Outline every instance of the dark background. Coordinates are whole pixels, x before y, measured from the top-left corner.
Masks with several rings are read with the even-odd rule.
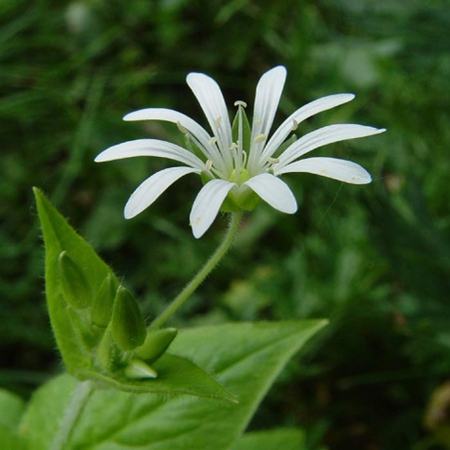
[[[243,320],[329,317],[332,325],[288,367],[251,424],[252,428],[294,425],[306,428],[310,449],[365,450],[443,449],[449,447],[450,388],[445,384],[450,372],[449,146],[450,10],[448,1],[403,0],[229,1],[201,0],[55,1],[3,0],[0,4],[0,118],[1,122],[0,231],[0,384],[25,396],[60,368],[44,307],[43,254],[31,192],[33,184],[40,187],[135,291],[149,317],[157,313],[195,271],[217,243],[226,221],[220,218],[202,240],[194,240],[188,226],[189,210],[200,183],[197,177],[186,177],[149,209],[132,221],[124,221],[121,210],[133,188],[153,171],[167,166],[166,160],[138,159],[96,165],[92,159],[101,149],[118,142],[148,136],[177,141],[181,138],[176,127],[157,123],[135,125],[120,121],[124,113],[147,106],[173,107],[206,123],[184,80],[189,71],[205,71],[219,80],[230,107],[237,98],[252,103],[258,76],[276,64],[285,64],[289,73],[276,124],[303,103],[330,93],[356,92],[355,101],[311,119],[302,125],[302,133],[330,123],[351,122],[389,128],[382,136],[327,146],[323,154],[351,159],[368,167],[375,180],[370,186],[353,186],[306,174],[286,176],[301,206],[296,216],[282,215],[264,205],[247,217],[235,249],[177,317],[178,325]]]

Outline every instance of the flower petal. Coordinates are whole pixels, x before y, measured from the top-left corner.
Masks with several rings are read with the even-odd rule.
[[[189,73],[186,78],[187,83],[197,99],[202,109],[217,140],[224,159],[231,168],[232,160],[231,152],[229,150],[232,141],[231,128],[227,107],[221,90],[217,82],[207,75],[200,73]]]
[[[218,179],[214,179],[205,184],[196,197],[192,207],[189,220],[192,228],[194,237],[199,238],[207,231],[215,219],[224,200],[229,192],[235,185],[234,183]]]
[[[263,173],[253,177],[243,184],[248,186],[265,201],[274,208],[285,213],[292,214],[296,212],[298,208],[294,195],[288,185],[280,179],[268,173]]]
[[[313,157],[294,162],[286,166],[276,173],[280,175],[285,173],[298,172],[305,172],[323,176],[344,182],[354,184],[366,184],[371,182],[371,175],[361,166],[351,161],[340,159],[324,157]]]
[[[288,117],[279,127],[274,133],[265,148],[261,159],[266,159],[272,156],[298,124],[310,117],[317,114],[353,100],[355,96],[354,94],[346,93],[326,96],[313,101],[301,107]]]
[[[378,129],[373,127],[353,124],[338,124],[323,127],[305,135],[289,146],[279,157],[279,163],[275,166],[275,170],[279,170],[294,160],[307,153],[315,149],[331,143],[378,134],[384,132],[386,129]]]
[[[205,165],[199,158],[189,151],[175,144],[160,140],[152,139],[139,139],[126,142],[112,146],[103,151],[95,158],[95,162],[104,162],[132,157],[145,156],[160,157],[178,161],[186,164],[191,167],[197,168],[201,170]]]
[[[250,167],[254,161],[259,160],[260,153],[262,150],[270,132],[284,85],[286,77],[286,70],[284,66],[277,66],[263,74],[258,83],[256,90],[252,126],[251,144],[249,160]],[[264,138],[255,141],[255,138],[261,135],[266,137]]]
[[[148,207],[169,187],[180,178],[191,173],[199,173],[199,170],[193,168],[183,167],[171,167],[157,172],[142,182],[132,194],[126,204],[124,211],[124,215],[127,220],[134,217]]]
[[[209,155],[212,149],[210,142],[211,137],[203,127],[191,118],[184,114],[174,110],[163,108],[147,108],[139,110],[126,114],[122,119],[126,121],[157,120],[165,121],[181,125],[184,128],[202,145]]]

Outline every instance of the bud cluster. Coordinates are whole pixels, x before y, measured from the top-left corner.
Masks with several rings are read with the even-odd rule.
[[[165,352],[178,333],[175,328],[153,329],[147,329],[143,315],[136,300],[128,290],[117,282],[112,273],[108,273],[97,289],[92,289],[87,280],[82,268],[69,255],[66,251],[62,251],[58,258],[58,266],[61,294],[65,302],[73,327],[79,335],[91,357],[92,369],[109,376],[119,375],[131,379],[140,379],[157,378],[157,373],[152,366]]]

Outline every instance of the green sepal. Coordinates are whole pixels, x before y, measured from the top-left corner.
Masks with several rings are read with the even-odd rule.
[[[252,190],[246,186],[242,185],[243,186],[234,187],[230,192],[223,203],[220,210],[226,213],[230,212],[247,211],[251,211],[256,208],[260,201],[260,197]]]
[[[232,123],[232,138],[233,142],[237,143],[239,139],[239,115],[242,114],[242,121],[243,141],[242,148],[248,153],[250,148],[251,138],[251,127],[247,116],[245,110],[242,106],[239,106]]]
[[[146,338],[143,344],[135,350],[135,355],[149,363],[154,362],[164,354],[169,346],[175,338],[178,332],[178,330],[174,328],[166,328],[164,329],[148,331]]]
[[[127,365],[124,371],[125,376],[130,379],[139,379],[137,380],[146,379],[155,379],[158,375],[156,371],[151,367],[143,361],[138,359],[132,359]]]
[[[80,372],[79,377],[85,379],[90,379],[96,382],[99,387],[108,388],[115,388],[123,391],[135,393],[151,393],[162,394],[168,397],[182,395],[189,395],[206,398],[219,399],[234,403],[237,403],[237,398],[231,393],[210,374],[189,359],[176,355],[166,353],[151,366],[157,372],[158,376],[156,379],[129,378],[123,369],[114,373],[104,373],[88,369]]]
[[[143,343],[146,335],[146,331],[145,322],[137,302],[130,292],[122,286],[119,286],[114,303],[111,326],[112,337],[119,348],[124,351],[128,351],[132,350]]]
[[[104,333],[96,349],[96,366],[99,366],[101,370],[112,373],[120,369],[122,363],[123,353],[122,351],[120,351],[112,337],[111,331],[108,327]]]
[[[91,323],[100,328],[106,328],[110,321],[112,314],[116,290],[116,284],[111,274],[108,274],[101,284],[99,289],[94,298],[91,310]]]
[[[88,307],[91,301],[91,292],[87,281],[81,269],[70,257],[64,249],[60,254],[58,260],[58,264],[60,275],[61,287],[64,298],[71,307],[78,309],[83,309]]]

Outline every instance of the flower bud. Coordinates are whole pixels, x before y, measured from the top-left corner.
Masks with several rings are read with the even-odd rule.
[[[59,269],[61,277],[61,285],[64,298],[73,308],[79,309],[83,309],[87,307],[91,300],[91,291],[85,276],[80,268],[68,255],[66,251],[60,253],[58,260]]]
[[[91,311],[91,323],[100,328],[104,328],[108,325],[112,315],[115,296],[115,283],[111,273],[109,273],[102,283],[97,293],[94,298]]]
[[[174,328],[167,328],[153,331],[149,331],[144,342],[141,346],[137,348],[135,354],[147,362],[152,363],[164,354],[167,349],[176,336],[178,331]]]
[[[112,336],[115,342],[120,349],[124,351],[128,351],[132,350],[143,343],[145,339],[146,333],[145,323],[137,302],[128,290],[119,285],[114,304],[111,325]]]
[[[134,379],[146,379],[150,378],[152,379],[157,378],[158,374],[155,370],[144,362],[138,359],[132,359],[128,364],[124,371],[127,378]]]

